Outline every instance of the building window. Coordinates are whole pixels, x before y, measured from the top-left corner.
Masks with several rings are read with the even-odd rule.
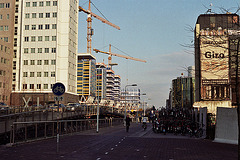
[[[27,84],[23,84],[23,89],[27,89]]]
[[[11,18],[9,16],[11,15],[7,14],[7,19]]]
[[[37,89],[41,89],[41,84],[37,84]]]
[[[50,1],[46,1],[46,6],[50,6]]]
[[[44,60],[44,65],[49,65],[49,60]]]
[[[57,24],[52,24],[52,29],[57,29]]]
[[[34,72],[30,72],[30,77],[34,77]]]
[[[28,60],[24,60],[24,65],[28,65]]]
[[[39,13],[39,18],[43,18],[43,13]]]
[[[56,65],[56,60],[51,60],[51,65]]]
[[[6,8],[10,8],[10,3],[6,3]]]
[[[23,77],[27,77],[28,76],[28,72],[23,72]]]
[[[42,41],[42,36],[38,36],[38,41]]]
[[[44,77],[48,77],[48,72],[44,72]]]
[[[28,48],[24,48],[24,53],[28,53]]]
[[[36,41],[36,37],[34,36],[32,36],[31,39],[32,42],[35,42]]]
[[[29,30],[29,25],[25,25],[25,30]]]
[[[48,24],[46,24],[45,27],[45,29],[50,29],[50,25]]]
[[[0,3],[0,8],[4,8],[4,3]]]
[[[31,48],[31,53],[35,53],[35,48]]]
[[[0,20],[2,20],[3,19],[3,15],[1,13],[0,15]]]
[[[36,25],[32,25],[32,30],[36,30]]]
[[[45,53],[49,53],[49,48],[45,48]]]
[[[3,26],[0,26],[0,31],[3,31]]]
[[[51,77],[55,77],[55,72],[51,72]]]
[[[45,41],[49,41],[49,36],[45,36]]]
[[[37,72],[37,77],[41,77],[41,72]]]
[[[42,1],[40,2],[39,3],[40,8],[41,7],[44,6],[44,2]]]
[[[30,60],[30,65],[35,65],[35,60]]]
[[[37,7],[37,2],[33,2],[33,7]]]
[[[44,89],[48,89],[48,84],[44,84]]]
[[[13,73],[13,81],[16,81],[16,73]]]
[[[26,7],[30,7],[30,2],[26,2]]]
[[[30,84],[30,89],[34,89],[34,84]]]
[[[36,18],[36,13],[32,13],[32,18]]]
[[[46,18],[50,18],[50,13],[46,13]]]
[[[56,36],[52,36],[52,41],[56,41]]]
[[[53,17],[57,17],[57,12],[53,12]]]
[[[42,53],[42,48],[38,48],[38,53]]]
[[[43,29],[43,25],[38,25],[38,29],[41,30]]]
[[[26,15],[25,13],[25,18],[30,18],[30,14],[28,12]]]
[[[42,60],[37,60],[37,65],[42,65]]]
[[[8,37],[4,37],[4,41],[7,42],[8,42]]]
[[[8,31],[8,26],[4,26],[4,30],[7,31]]]
[[[56,48],[52,48],[52,53],[56,53]]]
[[[53,6],[57,6],[57,1],[53,1]]]
[[[24,41],[27,42],[29,41],[29,37],[24,37]]]
[[[16,61],[13,61],[13,70],[16,70]]]

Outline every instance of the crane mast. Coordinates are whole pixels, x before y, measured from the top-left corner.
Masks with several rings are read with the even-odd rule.
[[[91,0],[89,0],[88,9],[89,10],[86,10],[80,6],[79,7],[79,12],[83,11],[85,13],[88,15],[87,20],[87,53],[90,53],[91,55],[92,41],[93,30],[92,27],[92,16],[101,21],[104,23],[105,23],[119,30],[120,30],[120,27],[116,25],[101,17],[91,12]]]

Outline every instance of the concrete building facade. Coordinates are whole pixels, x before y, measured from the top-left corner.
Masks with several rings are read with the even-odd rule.
[[[52,94],[52,86],[57,82],[64,83],[66,90],[64,94],[70,98],[65,99],[64,103],[75,101],[77,96],[77,87],[76,74],[77,64],[78,22],[78,1],[74,0],[56,1],[58,0],[38,0],[34,1],[28,0],[20,0],[16,2],[15,22],[14,31],[14,56],[13,63],[15,67],[13,70],[14,77],[12,87],[13,91],[12,102],[16,105],[22,104],[22,97],[20,96],[19,100],[15,99],[17,94],[23,95],[41,94],[46,98],[44,103],[48,103],[53,100],[54,96]],[[33,99],[31,103],[35,103]]]
[[[15,0],[2,0],[0,3],[0,102],[3,102],[9,105],[10,105],[10,98],[12,87],[12,71],[14,67],[15,69],[15,64],[13,67],[13,60],[12,62],[13,57],[13,53],[14,27],[14,22],[15,4]]]

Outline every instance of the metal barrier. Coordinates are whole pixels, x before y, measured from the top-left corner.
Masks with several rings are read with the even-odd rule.
[[[60,135],[71,134],[77,133],[85,130],[96,129],[97,125],[97,120],[95,119],[87,119],[83,120],[70,120],[48,121],[43,121],[21,122],[13,122],[13,125],[11,126],[10,139],[10,144],[13,145],[26,142],[39,140],[43,139],[52,138],[57,136],[57,127],[58,125]],[[99,128],[106,127],[123,124],[123,119],[121,118],[108,118],[106,119],[99,119]]]

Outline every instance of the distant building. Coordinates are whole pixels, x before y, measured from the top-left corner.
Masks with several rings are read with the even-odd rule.
[[[1,0],[0,5],[0,20],[1,24],[0,27],[0,102],[3,102],[9,105],[10,105],[10,97],[12,89],[12,71],[16,66],[15,62],[13,67],[13,56],[16,56],[13,54],[13,50],[14,30],[14,22],[15,4],[15,0]],[[14,74],[14,79],[15,81],[16,77]]]
[[[97,83],[96,74],[96,59],[92,54],[86,53],[80,53],[82,54],[78,54],[77,69],[77,94],[79,95],[79,99],[82,101],[86,101],[90,96],[92,97],[96,97],[97,90],[97,86],[96,81]]]
[[[140,105],[140,89],[128,89],[126,90],[121,90],[121,95],[120,99],[122,106],[122,110],[124,111],[126,106],[126,108],[127,112],[136,111],[140,108],[138,108]]]
[[[106,89],[107,88],[106,92],[106,96],[108,100],[114,100],[114,78],[115,72],[109,67],[107,67],[107,85]]]
[[[121,77],[118,75],[114,75],[114,90],[113,88],[114,96],[114,101],[116,102],[120,102],[120,98],[121,88]]]
[[[231,93],[231,86],[234,82],[234,59],[233,57],[236,52],[237,37],[240,37],[239,28],[239,16],[236,14],[226,13],[228,14],[204,14],[199,16],[196,23],[195,32],[195,82],[195,92],[196,100],[197,102],[193,105],[196,107],[208,107],[208,111],[212,113],[216,113],[216,108],[221,106],[226,107],[232,107],[232,101],[231,96],[232,94],[234,99],[234,92]]]
[[[191,109],[193,105],[194,101],[194,87],[193,78],[191,77],[178,77],[177,79],[173,79],[172,82],[172,89],[171,94],[172,98],[171,102],[172,108],[180,108]]]
[[[107,68],[106,64],[102,63],[98,63],[96,64],[97,76],[97,91],[96,95],[98,96],[99,100],[104,99],[106,99],[106,83],[107,71],[106,73]]]

